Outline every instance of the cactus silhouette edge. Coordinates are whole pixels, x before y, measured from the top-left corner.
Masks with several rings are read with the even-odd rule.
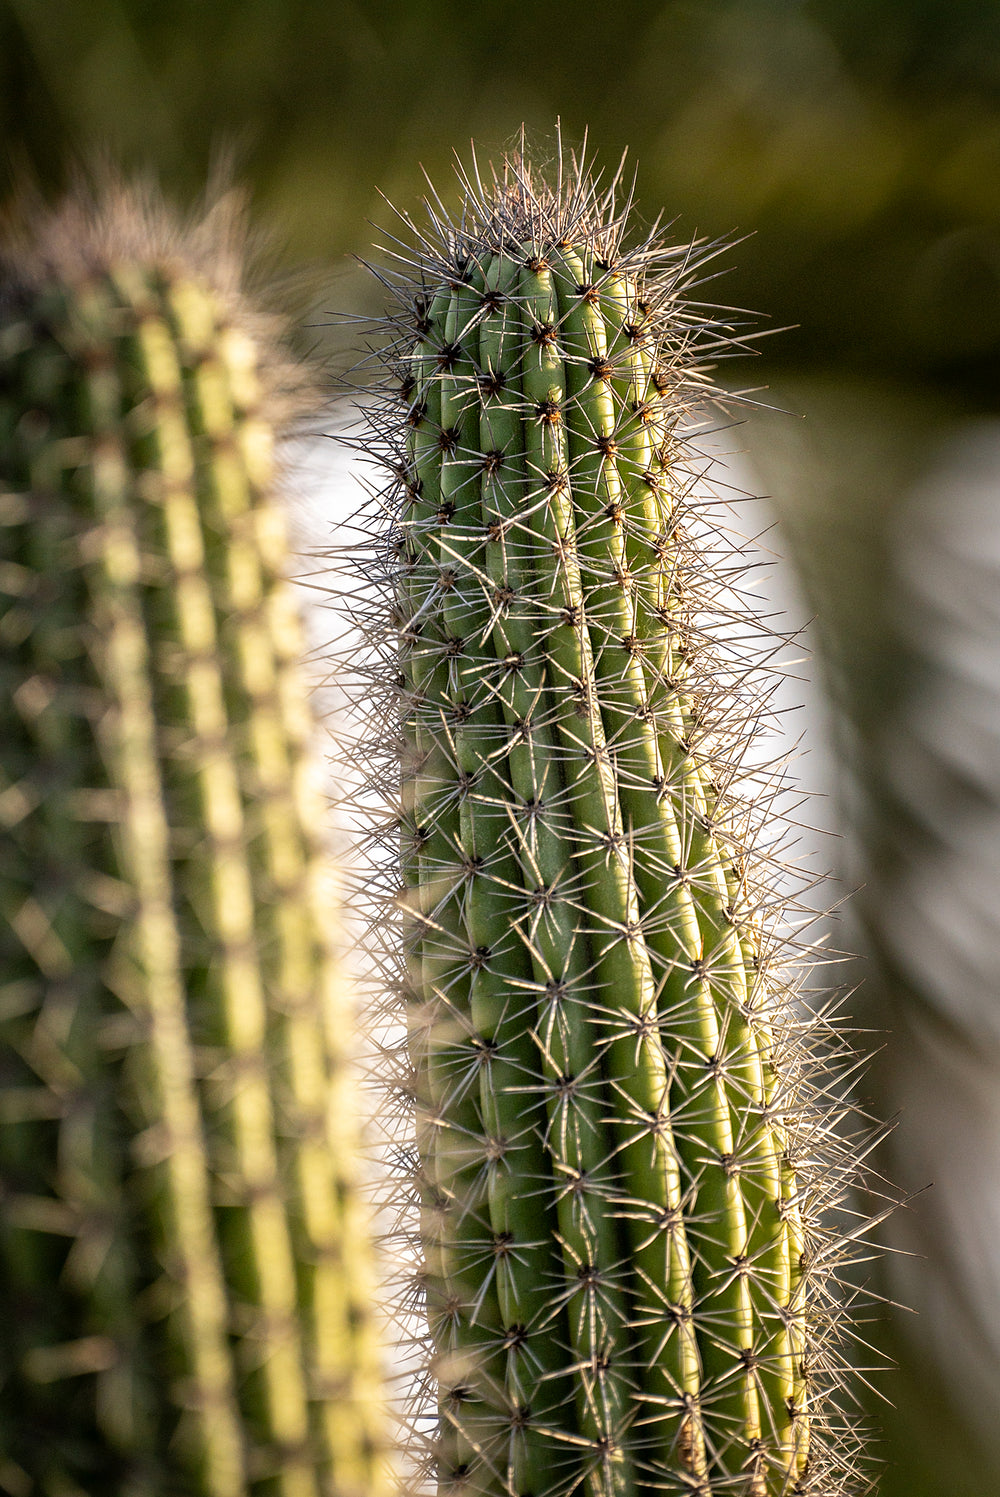
[[[432,186],[424,225],[405,216],[374,269],[393,301],[374,338],[379,381],[363,400],[360,446],[377,472],[360,526],[370,537],[355,607],[371,648],[356,666],[370,720],[372,786],[397,785],[394,812],[369,838],[380,863],[367,885],[379,986],[370,1021],[382,1038],[388,1151],[398,1170],[399,1335],[411,1344],[404,1420],[413,1482],[448,1494],[735,1497],[832,1497],[868,1487],[867,1459],[850,1392],[851,1262],[862,1253],[854,1201],[867,1128],[846,1099],[849,1059],[829,1005],[804,1000],[794,893],[781,863],[780,766],[747,766],[771,689],[766,660],[777,643],[740,588],[747,561],[704,513],[692,413],[727,399],[710,380],[709,363],[743,347],[740,317],[693,300],[715,245],[669,247],[656,230],[634,238],[621,171],[605,185],[561,141],[547,170],[533,165],[521,142],[497,167],[459,166],[460,206],[450,210]],[[391,925],[399,940],[396,966],[384,935]]]
[[[114,180],[76,191],[56,210],[31,205],[0,242],[0,599],[4,732],[0,793],[6,868],[0,886],[3,1002],[0,1014],[0,1269],[8,1308],[0,1338],[0,1483],[20,1497],[86,1491],[201,1497],[354,1497],[388,1491],[369,1228],[362,1205],[351,990],[341,960],[297,611],[290,587],[274,445],[314,403],[309,377],[283,352],[283,329],[241,290],[245,226],[231,201],[184,225],[151,190]]]

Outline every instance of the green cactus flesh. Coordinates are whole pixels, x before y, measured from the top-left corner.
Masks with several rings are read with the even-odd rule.
[[[382,1491],[377,1369],[349,1069],[350,997],[333,948],[301,648],[275,491],[272,418],[292,388],[226,276],[227,243],[177,233],[157,207],[134,205],[119,191],[98,215],[77,203],[51,219],[25,247],[6,247],[0,280],[0,635],[3,644],[0,815],[4,825],[0,1001],[0,1265],[6,1309],[0,1339],[0,1486],[15,1497],[77,1494],[350,1497]]]
[[[390,283],[401,302],[385,358],[391,385],[373,423],[396,487],[395,603],[403,744],[401,827],[407,1042],[416,1112],[422,1286],[438,1415],[432,1455],[441,1491],[541,1496],[584,1489],[597,1497],[658,1493],[775,1497],[843,1490],[822,1378],[829,1309],[813,1155],[822,1138],[787,983],[772,961],[779,878],[739,784],[750,719],[760,712],[750,670],[742,686],[703,626],[724,583],[689,518],[696,469],[680,427],[707,388],[696,359],[727,333],[679,300],[699,257],[648,242],[626,252],[614,202],[575,165],[553,190],[537,183],[522,156],[484,188],[476,172],[456,221],[433,209],[435,224]]]

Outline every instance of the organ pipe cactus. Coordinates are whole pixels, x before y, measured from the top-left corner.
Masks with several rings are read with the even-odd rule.
[[[384,1489],[371,1275],[357,1176],[355,1099],[351,1088],[351,998],[337,957],[301,652],[276,489],[274,440],[305,407],[306,385],[239,290],[240,222],[222,206],[201,225],[181,230],[152,198],[114,187],[95,203],[82,196],[6,239],[0,251],[0,714],[0,806],[5,852],[0,887],[0,1269],[5,1307],[0,1335],[0,1488],[16,1497],[109,1493],[132,1497],[367,1497]]]
[[[560,154],[550,183],[519,153],[488,175],[460,170],[462,209],[451,217],[435,195],[430,226],[393,243],[394,267],[376,271],[397,300],[382,346],[383,397],[370,407],[367,445],[388,472],[390,581],[400,743],[403,972],[399,1092],[412,1103],[417,1265],[403,1323],[422,1310],[429,1328],[412,1424],[443,1494],[737,1497],[830,1497],[850,1488],[858,1448],[842,1409],[836,1272],[846,1247],[827,1211],[841,1203],[853,1156],[837,1139],[819,1030],[795,999],[783,927],[788,895],[771,820],[776,781],[744,767],[762,707],[760,661],[734,561],[697,507],[698,454],[685,431],[695,407],[713,396],[703,360],[733,345],[733,325],[684,300],[712,249],[666,249],[655,232],[629,248],[627,214],[579,161]]]

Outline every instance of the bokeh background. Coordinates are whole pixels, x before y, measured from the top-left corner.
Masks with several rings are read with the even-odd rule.
[[[911,1199],[883,1229],[898,1251],[870,1274],[890,1303],[866,1326],[873,1364],[894,1358],[896,1369],[877,1374],[869,1411],[879,1431],[883,1497],[987,1497],[1000,1492],[1000,784],[1000,10],[995,0],[607,0],[219,0],[0,0],[0,208],[27,175],[55,194],[82,157],[98,149],[128,167],[155,170],[171,197],[192,202],[221,158],[230,158],[272,240],[273,271],[296,296],[302,340],[338,360],[350,335],[341,317],[377,307],[376,289],[353,260],[393,218],[376,187],[405,209],[418,211],[424,167],[448,198],[453,147],[499,152],[520,127],[549,144],[557,116],[572,143],[584,134],[612,168],[627,145],[637,167],[640,208],[651,220],[663,207],[678,236],[744,236],[705,295],[767,314],[759,358],[720,371],[733,386],[769,386],[730,436],[750,485],[770,495],[779,530],[770,543],[789,557],[814,627],[814,664],[827,707],[809,732],[826,735],[835,778],[823,820],[839,832],[828,853],[850,897],[836,938],[864,954],[835,975],[865,984],[849,1004],[875,1060],[858,1093],[876,1116],[898,1120],[876,1163]]]

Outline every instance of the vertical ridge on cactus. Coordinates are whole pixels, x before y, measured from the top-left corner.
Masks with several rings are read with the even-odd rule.
[[[4,825],[0,1105],[0,1267],[8,1313],[0,1338],[0,1483],[17,1497],[101,1490],[141,1497],[180,1492],[213,1497],[358,1497],[383,1490],[378,1366],[350,1069],[351,995],[338,959],[299,635],[276,485],[275,439],[307,405],[307,383],[238,289],[239,224],[224,214],[182,231],[155,200],[112,187],[97,201],[78,197],[0,248],[0,637],[4,643],[0,815]]]
[[[433,193],[427,231],[411,224],[376,272],[396,300],[376,356],[384,376],[361,442],[388,476],[371,509],[375,571],[391,596],[389,632],[368,615],[375,680],[397,673],[394,743],[402,748],[398,825],[403,887],[398,899],[404,970],[379,1018],[414,1164],[402,1230],[416,1259],[412,1292],[401,1291],[401,1328],[421,1342],[416,1317],[427,1319],[409,1432],[440,1492],[544,1497],[584,1490],[591,1496],[829,1497],[852,1489],[859,1452],[845,1398],[837,1275],[852,1248],[837,1220],[855,1171],[856,1142],[843,1135],[836,1041],[796,996],[794,910],[772,815],[784,772],[747,754],[767,704],[767,630],[741,593],[741,555],[728,551],[697,506],[701,457],[687,433],[696,408],[719,398],[704,364],[743,342],[737,324],[689,299],[715,246],[666,248],[656,232],[630,245],[628,208],[560,146],[550,182],[519,152],[488,173],[459,168],[463,202],[453,215]],[[385,784],[386,735],[375,735],[376,775]]]

